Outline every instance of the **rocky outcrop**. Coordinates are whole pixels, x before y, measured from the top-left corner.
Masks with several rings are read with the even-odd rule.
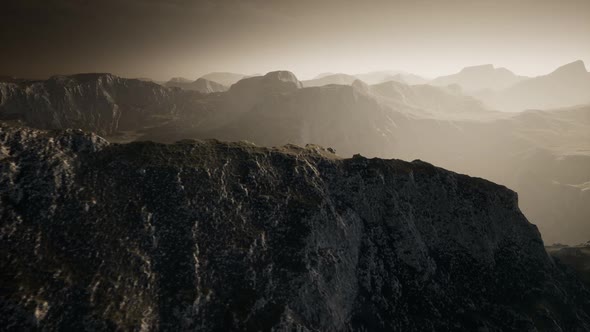
[[[377,330],[410,331],[573,331],[590,329],[590,297],[579,281],[556,266],[545,251],[537,229],[519,213],[516,193],[484,180],[450,172],[420,161],[368,159],[358,156],[346,160],[316,146],[263,148],[246,143],[222,143],[215,141],[185,141],[169,145],[151,143],[109,144],[95,135],[74,131],[52,133],[0,126],[0,279],[0,325],[8,329],[73,330],[238,330],[358,331]]]
[[[111,134],[119,130],[137,130],[147,126],[158,125],[167,119],[172,118],[185,108],[195,96],[191,92],[165,88],[155,83],[123,78],[108,74],[79,74],[70,76],[56,76],[44,81],[30,81],[19,83],[0,82],[0,119],[18,119],[35,128],[54,129],[79,128],[98,132],[104,134]]]

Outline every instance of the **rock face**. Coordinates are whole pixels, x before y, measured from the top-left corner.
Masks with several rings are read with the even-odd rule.
[[[108,74],[80,74],[69,76],[56,76],[44,81],[28,81],[20,83],[0,82],[0,119],[19,119],[34,127],[48,129],[78,128],[95,131],[104,134],[111,134],[118,130],[134,130],[150,125],[159,124],[165,119],[176,115],[192,97],[191,92],[165,88],[155,83],[123,78]]]
[[[581,331],[590,329],[590,296],[579,281],[558,268],[546,253],[537,230],[519,211],[515,192],[481,179],[456,174],[420,161],[408,162],[357,157],[342,159],[316,146],[263,148],[244,143],[220,143],[216,141],[185,141],[169,145],[144,142],[124,145],[109,144],[95,135],[74,131],[52,133],[0,126],[0,278],[0,325],[8,329],[75,330],[239,330],[356,331],[379,330],[406,331]]]

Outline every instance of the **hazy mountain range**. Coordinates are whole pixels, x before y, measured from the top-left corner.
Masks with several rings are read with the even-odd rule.
[[[590,73],[588,73],[582,61],[576,61],[558,68],[549,74],[520,81],[504,89],[495,92],[483,93],[477,97],[481,99],[492,108],[501,110],[512,111],[517,111],[525,109],[545,109],[577,105],[590,103]]]
[[[253,75],[237,74],[238,73],[221,72],[214,72],[205,75],[200,78],[209,80],[220,84],[228,87],[232,85],[242,79]]]
[[[401,71],[376,71],[374,72],[364,73],[353,75],[363,81],[369,84],[376,84],[385,82],[390,81],[395,81],[411,85],[418,84],[426,84],[429,80],[423,77],[414,74]]]
[[[204,78],[200,78],[194,81],[189,80],[184,78],[174,78],[165,83],[165,86],[170,87],[177,87],[182,89],[189,90],[197,91],[203,93],[207,93],[222,92],[228,90],[228,87],[213,81]]]
[[[502,111],[519,111],[529,109],[547,109],[572,106],[590,103],[590,99],[587,92],[590,88],[590,75],[587,71],[582,61],[576,61],[565,65],[546,75],[535,77],[520,76],[505,68],[497,68],[490,64],[466,67],[456,74],[437,77],[431,80],[409,73],[397,71],[379,71],[359,74],[329,73],[320,74],[313,79],[301,81],[304,87],[313,87],[333,84],[342,85],[350,85],[357,79],[370,85],[393,81],[411,85],[456,86],[460,87],[462,92],[483,101],[487,108]],[[230,86],[247,75],[224,73],[213,73],[201,77],[226,86]],[[212,88],[192,88],[184,83],[174,85],[170,81],[168,86],[175,86],[205,92],[216,92],[223,91],[222,87]]]
[[[490,110],[485,101],[463,94],[464,90],[454,82],[452,86],[410,85],[394,81],[371,85],[356,79],[348,85],[332,84],[308,88],[290,72],[273,72],[266,75],[242,79],[225,92],[207,94],[179,89],[169,89],[153,83],[126,79],[107,74],[79,75],[52,78],[46,81],[0,83],[0,118],[40,128],[80,128],[104,134],[112,141],[146,140],[169,142],[189,138],[216,138],[224,140],[246,140],[265,146],[314,143],[334,148],[340,156],[359,154],[386,158],[421,159],[467,174],[484,177],[508,186],[519,192],[521,208],[541,230],[546,242],[581,243],[590,237],[588,224],[590,200],[588,193],[590,142],[590,108],[586,106],[566,109],[517,113],[505,113]],[[566,87],[589,74],[576,62],[546,76],[524,80],[497,93],[505,93],[522,85],[536,87],[537,82],[558,81]],[[584,96],[584,90],[575,88],[569,98]],[[566,105],[573,103],[562,97],[562,103]]]
[[[0,80],[0,170],[1,262],[0,326],[53,330],[388,330],[415,331],[426,330],[491,331],[514,330],[584,331],[589,329],[587,250],[556,245],[545,250],[544,243],[585,243],[590,237],[590,103],[571,107],[588,99],[587,72],[582,62],[574,62],[544,76],[526,79],[489,66],[475,67],[435,81],[408,85],[409,74],[371,73],[365,76],[329,74],[302,83],[291,71],[277,71],[249,77],[221,72],[194,80],[178,78],[162,83],[103,74],[82,74],[30,80],[7,77]],[[557,108],[503,113],[499,104],[511,111],[537,105]]]

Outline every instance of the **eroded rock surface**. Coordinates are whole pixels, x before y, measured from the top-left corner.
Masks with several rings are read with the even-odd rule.
[[[50,132],[1,126],[0,131],[0,288],[0,326],[7,329],[76,330],[230,330],[365,331],[582,331],[590,329],[590,297],[581,282],[558,267],[546,253],[538,231],[519,211],[516,193],[485,180],[457,174],[420,161],[369,159],[359,156],[344,160],[318,146],[263,148],[246,143],[222,143],[215,141],[184,141],[170,145],[151,143],[110,144],[96,135],[75,131]]]

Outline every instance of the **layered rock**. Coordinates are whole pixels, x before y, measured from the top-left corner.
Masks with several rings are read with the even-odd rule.
[[[590,329],[590,297],[579,281],[556,266],[545,252],[538,231],[519,211],[516,193],[485,180],[449,172],[420,161],[410,162],[356,157],[344,160],[318,146],[263,148],[246,143],[222,143],[215,141],[185,141],[169,145],[152,143],[110,144],[94,135],[73,131],[53,133],[2,126],[0,130],[0,267],[1,273],[0,324],[8,329],[87,330],[290,330],[499,331],[570,331]]]

